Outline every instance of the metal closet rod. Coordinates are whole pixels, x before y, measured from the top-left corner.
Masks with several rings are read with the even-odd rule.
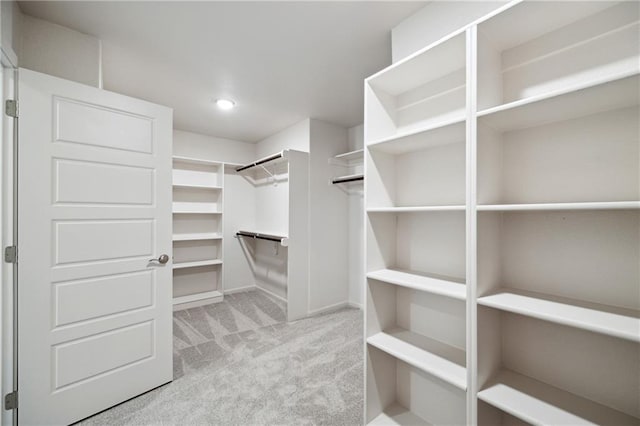
[[[287,237],[265,234],[258,233],[246,231],[237,231],[235,236],[240,236],[266,240],[278,242],[282,243],[282,242],[287,240]]]
[[[349,182],[365,180],[363,175],[358,175],[360,176],[349,176],[340,178],[336,178],[332,179],[332,184],[346,183]]]
[[[284,157],[284,152],[282,151],[278,153],[268,157],[266,157],[257,161],[253,163],[242,166],[236,168],[236,172],[239,172],[247,169],[252,168],[271,161],[279,159]]]

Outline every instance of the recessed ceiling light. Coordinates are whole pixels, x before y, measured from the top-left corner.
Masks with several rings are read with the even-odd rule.
[[[227,99],[217,99],[215,102],[218,107],[219,108],[223,110],[228,110],[232,109],[235,105],[235,102],[232,101]]]

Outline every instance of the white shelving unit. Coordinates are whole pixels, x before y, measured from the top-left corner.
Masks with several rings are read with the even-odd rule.
[[[206,160],[173,156],[173,223],[174,227],[173,244],[173,276],[174,310],[178,310],[222,301],[223,297],[222,287],[223,277],[223,206],[224,164]]]
[[[640,2],[543,2],[525,1],[512,3],[365,80],[366,325],[365,330],[366,361],[365,424],[640,424],[640,232]]]

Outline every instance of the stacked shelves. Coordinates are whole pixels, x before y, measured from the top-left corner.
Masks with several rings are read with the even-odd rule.
[[[522,2],[513,4],[367,79],[365,95],[367,242],[367,423],[412,424],[416,423],[519,424],[640,424],[640,268],[640,24],[638,2]],[[431,76],[455,74],[456,51],[459,62],[476,59],[468,68],[469,103],[447,103],[419,109],[438,97],[437,85],[448,100],[458,88],[446,86],[452,79],[427,80]],[[466,393],[442,392],[425,385],[425,373]],[[438,310],[449,313],[447,320],[432,316],[424,297],[439,298]],[[408,115],[404,98],[415,100],[427,93],[429,97],[411,105],[424,115]],[[444,416],[454,405],[467,414],[463,419]],[[452,316],[452,301],[467,304]],[[467,34],[466,56],[460,43]]]
[[[331,181],[332,184],[361,184],[364,179],[363,166],[364,150],[361,149],[356,150],[337,155],[329,159],[329,163],[340,168],[340,173],[338,176],[334,176]]]
[[[222,253],[223,249],[222,240],[223,185],[224,167],[222,163],[183,157],[173,157],[173,213],[174,227],[173,244],[174,310],[182,309],[222,301]]]
[[[384,72],[367,79],[365,108],[367,261],[366,338],[367,349],[366,422],[373,424],[465,424],[467,378],[466,359],[466,321],[465,212],[466,182],[465,165],[466,139],[466,42],[463,34],[449,39],[425,53]],[[432,60],[443,64],[442,70],[429,66]]]

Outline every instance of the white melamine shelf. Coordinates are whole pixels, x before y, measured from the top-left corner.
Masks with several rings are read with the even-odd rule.
[[[219,291],[210,291],[181,296],[173,298],[173,305],[177,305],[195,302],[207,299],[218,299],[222,300],[223,294]]]
[[[358,160],[362,160],[364,156],[364,149],[360,149],[352,151],[336,155],[331,160],[335,163],[347,163],[351,161]]]
[[[186,202],[173,202],[173,213],[198,214],[220,214],[222,213],[216,203],[208,203]]]
[[[478,119],[497,130],[506,131],[527,128],[558,121],[562,121],[607,111],[638,105],[638,91],[640,87],[638,76],[638,70],[632,70],[627,72],[593,81],[583,83],[520,100],[483,110],[478,112]]]
[[[535,318],[608,335],[637,342],[640,342],[640,312],[626,309],[597,304],[578,301],[571,299],[546,295],[533,292],[504,288],[492,294],[478,298],[478,303],[482,305]]]
[[[173,265],[173,269],[179,269],[195,267],[215,265],[220,265],[223,263],[222,260],[218,259],[214,259],[212,260],[194,261],[190,262],[174,263]]]
[[[205,189],[218,190],[222,190],[223,188],[222,187],[218,185],[200,184],[178,183],[174,182],[172,186],[175,188],[188,188]]]
[[[400,213],[423,212],[451,211],[465,211],[466,207],[465,205],[454,205],[448,206],[418,206],[396,207],[373,207],[367,208],[367,213]]]
[[[551,210],[627,210],[640,209],[640,201],[620,201],[616,202],[583,202],[561,203],[546,203],[524,204],[502,204],[480,205],[476,206],[478,211],[520,211]]]
[[[175,241],[187,241],[208,240],[215,240],[223,238],[221,234],[215,233],[192,233],[188,234],[174,234],[172,239]]]
[[[508,370],[503,370],[498,375],[486,388],[477,393],[479,399],[531,424],[540,425],[591,425],[596,424],[637,425],[639,420],[630,416],[560,389]]]
[[[175,161],[194,164],[208,165],[215,166],[219,166],[223,164],[219,162],[189,157],[179,156],[172,156],[173,160]]]
[[[373,279],[387,283],[397,285],[408,288],[448,297],[460,300],[465,300],[467,291],[466,284],[448,279],[435,278],[418,274],[414,272],[394,269],[383,269],[367,273],[367,278]]]
[[[466,390],[466,370],[465,366],[466,355],[463,350],[400,328],[395,329],[375,334],[367,339],[367,343],[422,371],[434,376],[462,390]]]
[[[400,154],[425,149],[436,146],[459,142],[463,142],[465,139],[466,125],[465,127],[466,120],[465,116],[461,116],[435,123],[430,123],[423,127],[404,132],[398,133],[392,136],[374,140],[366,144],[369,148],[377,151],[395,154]]]
[[[367,424],[371,426],[430,426],[430,424],[407,409],[398,403],[395,403],[386,408],[383,412],[370,422]]]

